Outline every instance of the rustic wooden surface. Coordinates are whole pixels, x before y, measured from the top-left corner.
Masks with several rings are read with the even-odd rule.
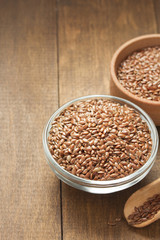
[[[0,0],[0,131],[1,135],[0,142],[0,239],[5,240],[37,239],[72,240],[104,240],[135,239],[139,240],[154,239],[160,239],[160,225],[159,221],[143,229],[135,229],[127,225],[122,213],[124,204],[128,197],[136,190],[160,176],[160,161],[157,160],[149,175],[137,185],[127,190],[109,195],[94,195],[74,189],[60,182],[50,170],[45,160],[42,145],[42,134],[43,128],[50,115],[63,103],[77,97],[90,94],[109,94],[109,65],[112,56],[117,47],[127,40],[143,34],[160,32],[160,1],[144,0],[123,0],[119,1],[101,0],[40,0],[15,0]],[[123,218],[116,226],[109,226],[107,222],[113,220],[117,217]],[[160,150],[158,156],[160,159]]]

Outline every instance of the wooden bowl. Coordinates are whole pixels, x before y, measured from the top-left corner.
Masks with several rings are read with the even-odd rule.
[[[123,60],[127,58],[127,56],[131,54],[135,51],[139,50],[146,47],[160,45],[160,34],[152,34],[148,35],[145,35],[132,39],[128,41],[118,48],[116,52],[115,52],[111,61],[111,70],[110,68],[111,74],[110,91],[111,95],[121,97],[126,99],[138,105],[139,106],[148,113],[153,120],[156,125],[160,127],[160,101],[156,101],[145,99],[146,98],[141,98],[133,94],[124,88],[121,84],[117,78],[117,70]]]

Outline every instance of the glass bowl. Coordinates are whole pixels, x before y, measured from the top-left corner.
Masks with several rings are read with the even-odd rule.
[[[72,100],[72,101],[68,102],[58,109],[51,117],[45,127],[43,133],[43,145],[46,158],[48,163],[52,170],[60,180],[69,185],[75,188],[88,192],[98,194],[104,194],[116,192],[130,187],[142,180],[150,171],[155,161],[158,149],[159,142],[158,133],[154,123],[150,117],[141,108],[129,101],[121,98],[108,95],[92,95],[90,96],[86,96]],[[134,109],[139,112],[142,119],[146,121],[151,133],[152,143],[152,147],[151,156],[143,166],[131,174],[122,178],[111,180],[102,181],[85,179],[74,175],[62,168],[56,161],[51,154],[48,147],[48,138],[51,125],[55,118],[66,108],[76,102],[91,99],[99,99],[97,98],[112,100],[122,105],[126,104]]]

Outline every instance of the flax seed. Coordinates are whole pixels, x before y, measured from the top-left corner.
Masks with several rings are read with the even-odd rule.
[[[140,114],[130,107],[126,105],[122,105],[111,100],[99,99],[93,99],[91,100],[83,101],[73,104],[64,110],[53,122],[49,134],[48,141],[48,145],[50,152],[55,160],[66,170],[79,177],[86,178],[92,180],[109,180],[121,178],[131,174],[145,164],[149,157],[152,149],[152,141],[149,129],[145,121],[141,119]]]
[[[118,69],[117,76],[117,77],[119,81],[123,86],[125,88],[132,93],[137,96],[143,98],[150,99],[148,100],[160,101],[160,46],[157,46],[153,47],[148,47],[138,51],[134,52],[123,61]]]
[[[134,212],[128,216],[129,223],[130,225],[134,225],[139,224],[153,218],[156,213],[160,210],[160,193],[154,195],[150,198],[147,199],[141,206],[137,207],[134,208]]]

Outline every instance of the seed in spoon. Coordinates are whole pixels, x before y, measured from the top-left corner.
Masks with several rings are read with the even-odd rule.
[[[156,194],[146,200],[141,206],[137,207],[134,208],[134,212],[129,215],[128,218],[129,221],[127,222],[131,225],[136,225],[146,221],[153,218],[155,215],[160,209],[160,193],[158,194]]]

